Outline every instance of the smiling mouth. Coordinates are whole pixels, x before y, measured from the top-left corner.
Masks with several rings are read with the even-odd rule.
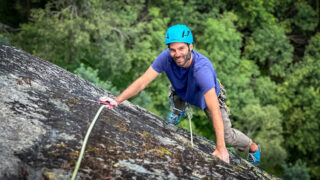
[[[185,60],[181,57],[177,58],[174,60],[179,63],[179,62],[183,62]]]

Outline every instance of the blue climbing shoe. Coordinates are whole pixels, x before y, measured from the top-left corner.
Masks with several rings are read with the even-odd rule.
[[[257,144],[259,148],[257,151],[250,153],[249,151],[248,158],[248,162],[249,162],[253,165],[257,167],[258,167],[260,163],[260,159],[261,147],[259,144]]]
[[[185,114],[184,111],[181,113],[179,113],[179,115],[173,113],[173,112],[169,115],[168,119],[169,123],[171,123],[175,125],[177,125],[180,121],[182,117],[184,117]]]

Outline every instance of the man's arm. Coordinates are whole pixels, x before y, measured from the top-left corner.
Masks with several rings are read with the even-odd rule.
[[[119,95],[115,100],[118,104],[119,104],[124,101],[139,93],[141,91],[150,83],[160,74],[157,72],[150,66],[146,72],[136,80]]]
[[[212,89],[205,93],[204,97],[205,97],[206,102],[207,106],[209,109],[210,110],[212,119],[211,120],[215,130],[216,136],[217,147],[213,153],[213,155],[217,156],[217,157],[226,162],[229,163],[229,154],[226,148],[224,137],[224,126],[220,110],[217,96],[215,91],[213,87]]]

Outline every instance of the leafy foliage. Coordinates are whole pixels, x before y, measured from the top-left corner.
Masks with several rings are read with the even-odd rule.
[[[303,164],[301,160],[299,160],[293,165],[289,166],[285,164],[283,167],[284,169],[283,179],[286,180],[308,180],[310,176],[309,175],[309,170],[304,163]]]
[[[247,45],[245,48],[245,55],[247,58],[255,60],[257,64],[259,64],[261,68],[261,71],[264,75],[280,77],[284,77],[286,73],[286,67],[290,64],[292,60],[292,56],[293,48],[289,41],[289,40],[286,36],[283,28],[276,25],[267,25],[260,29],[260,28],[253,32],[252,37],[249,38]]]
[[[319,120],[320,116],[319,110],[320,106],[320,95],[319,97],[320,89],[320,80],[319,82],[320,74],[319,70],[320,66],[319,56],[320,44],[320,35],[319,33],[310,39],[309,44],[306,49],[304,59],[291,67],[291,73],[287,75],[285,81],[282,86],[279,87],[279,105],[285,117],[284,126],[286,143],[285,144],[289,150],[293,153],[290,159],[295,160],[300,159],[311,164],[316,165],[312,168],[319,168],[318,164],[320,157],[318,153],[320,149],[319,145],[320,141],[320,135],[318,131],[320,124]],[[308,159],[307,156],[313,157]]]
[[[75,74],[84,79],[94,84],[99,87],[109,91],[113,94],[118,94],[120,93],[114,85],[109,81],[102,81],[98,76],[98,70],[95,70],[90,67],[85,67],[85,65],[84,64],[80,64],[80,68],[79,66],[74,72]],[[141,106],[147,108],[151,105],[152,105],[150,96],[149,96],[144,92],[146,91],[142,91],[139,95],[132,99],[132,102]]]
[[[317,14],[315,11],[307,2],[303,1],[301,2],[296,3],[297,13],[294,17],[293,19],[293,23],[304,31],[312,31],[317,27],[319,22]]]
[[[259,77],[254,80],[254,84],[253,88],[255,96],[260,98],[260,104],[263,105],[275,104],[276,100],[277,86],[275,82],[271,81],[270,77],[266,76],[262,76],[264,77]]]
[[[259,142],[262,148],[263,156],[262,155],[263,160],[261,162],[261,166],[267,169],[271,169],[273,167],[280,166],[284,161],[286,157],[286,152],[282,145],[284,141],[282,134],[282,116],[279,111],[275,106],[270,105],[262,107],[259,105],[249,105],[243,108],[243,113],[240,117],[238,121],[234,123],[235,127],[241,128],[245,134]]]
[[[10,42],[10,40],[7,35],[0,33],[0,42],[7,43],[9,44]]]
[[[98,70],[95,70],[90,67],[85,67],[84,64],[80,64],[80,68],[79,66],[74,72],[76,75],[94,84],[99,87],[109,91],[114,94],[119,94],[119,91],[114,87],[110,81],[102,81],[98,76]]]
[[[265,24],[270,25],[275,23],[276,19],[272,14],[274,11],[276,5],[278,5],[279,1],[275,0],[238,0],[234,1],[228,2],[233,4],[233,9],[238,16],[240,17],[239,20],[239,26],[243,28],[248,27],[253,30],[260,27]]]

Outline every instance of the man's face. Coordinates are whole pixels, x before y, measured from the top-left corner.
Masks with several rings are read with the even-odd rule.
[[[192,44],[189,45],[189,49],[187,44],[182,42],[175,42],[170,44],[169,48],[171,56],[177,65],[181,67],[188,67],[191,63],[191,61],[187,61],[190,59],[190,55],[187,54],[192,50],[193,46]]]

